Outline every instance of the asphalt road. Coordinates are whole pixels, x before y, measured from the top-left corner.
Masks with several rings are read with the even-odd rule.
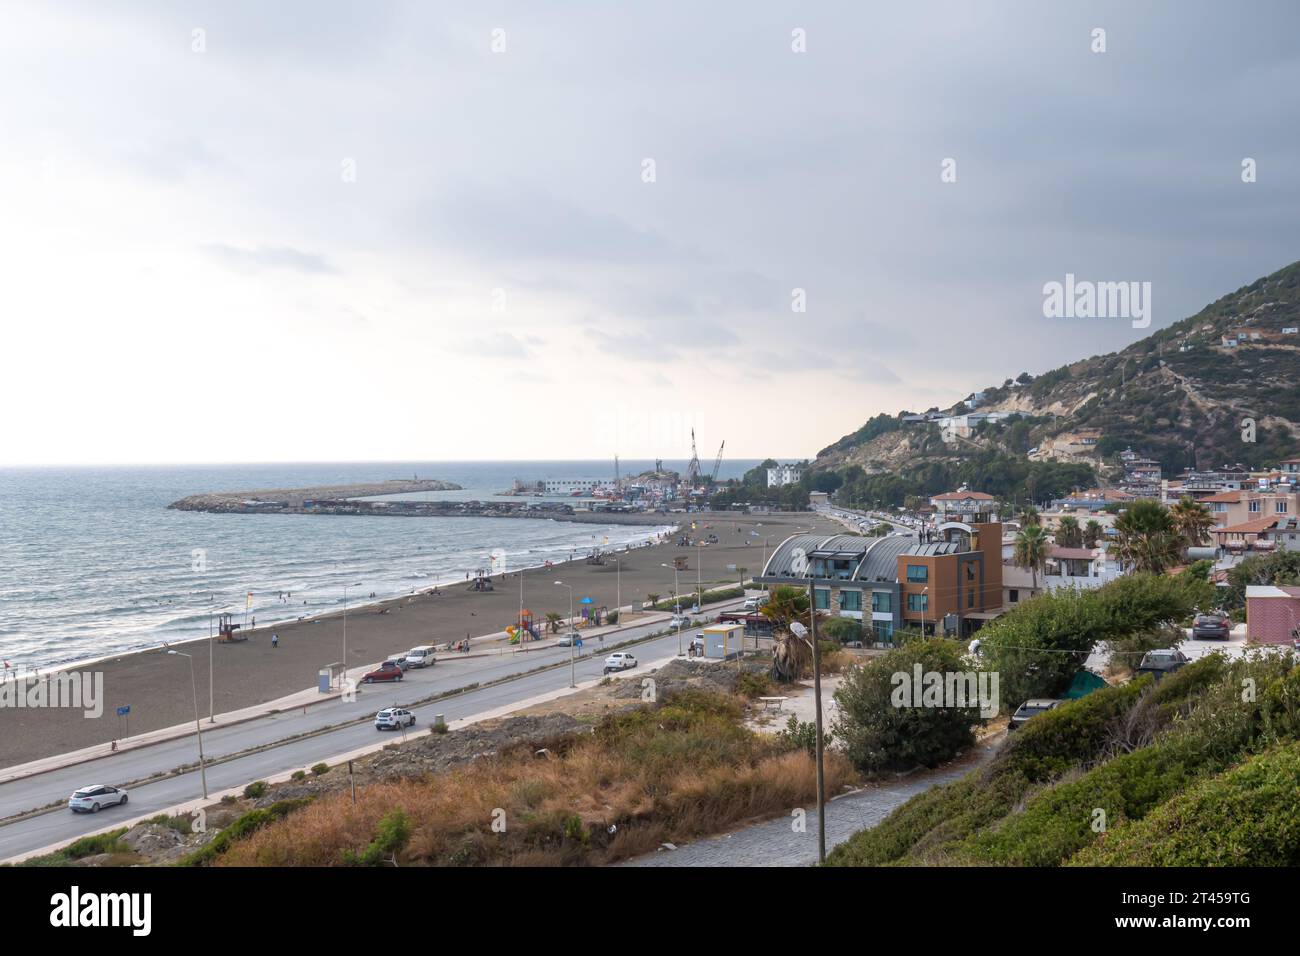
[[[569,648],[551,648],[517,655],[459,660],[453,655],[441,656],[433,668],[409,672],[401,683],[360,686],[355,702],[334,700],[291,712],[277,714],[227,727],[204,725],[204,755],[209,761],[260,746],[285,741],[260,752],[241,756],[206,768],[209,794],[243,786],[252,781],[311,766],[395,735],[377,731],[371,722],[341,727],[300,740],[285,739],[374,713],[387,706],[402,706],[437,692],[520,674],[502,683],[413,708],[419,733],[440,713],[450,722],[570,686],[570,667],[564,666],[529,674],[520,673],[547,664],[568,663]],[[197,761],[196,739],[189,736],[0,785],[0,818],[63,800],[75,789],[92,784],[120,785]],[[129,788],[128,806],[107,808],[96,814],[76,814],[63,809],[0,826],[0,860],[77,838],[122,820],[153,814],[202,796],[198,769]],[[589,639],[574,667],[577,683],[601,677],[607,651]],[[628,647],[640,663],[676,655],[680,641],[676,633]],[[665,628],[667,621],[632,628],[618,635],[619,643]],[[708,608],[710,613],[740,605],[739,601]],[[606,649],[615,642],[607,635]]]

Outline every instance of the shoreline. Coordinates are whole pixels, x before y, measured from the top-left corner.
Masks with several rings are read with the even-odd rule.
[[[439,644],[498,633],[518,618],[519,576],[523,576],[525,603],[546,640],[546,613],[569,617],[569,592],[553,582],[560,579],[573,588],[575,613],[581,597],[590,596],[594,607],[634,606],[656,593],[662,600],[674,592],[674,558],[684,557],[688,568],[676,574],[683,597],[695,591],[697,575],[703,589],[738,583],[742,566],[748,579],[761,572],[763,538],[773,547],[800,526],[834,527],[811,512],[764,515],[697,513],[686,516],[700,526],[695,535],[718,534],[719,543],[700,547],[677,547],[675,536],[626,551],[605,548],[609,558],[604,565],[589,565],[576,547],[573,560],[492,574],[493,591],[474,592],[464,578],[347,608],[347,669],[372,664],[420,644]],[[8,766],[173,726],[194,718],[194,695],[187,666],[155,647],[69,662],[58,671],[103,674],[104,718],[84,719],[80,710],[0,708],[0,764]],[[247,632],[249,639],[238,644],[213,644],[212,708],[220,715],[314,688],[319,669],[341,661],[343,610],[337,609],[303,619],[262,625]],[[200,636],[168,643],[189,646],[202,717],[209,711],[209,655],[201,645],[210,639]],[[118,706],[131,706],[130,716],[121,722],[114,713]],[[271,647],[270,634],[279,634],[279,647]],[[689,535],[691,520],[681,526]]]

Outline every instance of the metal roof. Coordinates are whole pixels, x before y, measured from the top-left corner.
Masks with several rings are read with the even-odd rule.
[[[795,568],[796,558],[801,550],[803,558],[854,557],[860,558],[851,578],[843,582],[860,581],[896,580],[896,557],[905,553],[916,544],[916,537],[909,535],[896,535],[873,537],[840,534],[827,537],[811,534],[796,534],[786,539],[773,550],[762,572],[762,577],[804,577],[808,571],[806,567]]]

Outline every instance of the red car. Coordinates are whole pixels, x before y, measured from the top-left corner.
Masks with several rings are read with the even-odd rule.
[[[377,669],[366,674],[361,679],[361,683],[365,684],[383,681],[401,681],[403,677],[403,672],[401,667],[396,661],[384,661]]]

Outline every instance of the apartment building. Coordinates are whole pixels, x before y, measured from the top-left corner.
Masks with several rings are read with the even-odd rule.
[[[801,479],[803,474],[803,467],[799,464],[783,464],[767,469],[767,487],[779,487],[798,483]]]

